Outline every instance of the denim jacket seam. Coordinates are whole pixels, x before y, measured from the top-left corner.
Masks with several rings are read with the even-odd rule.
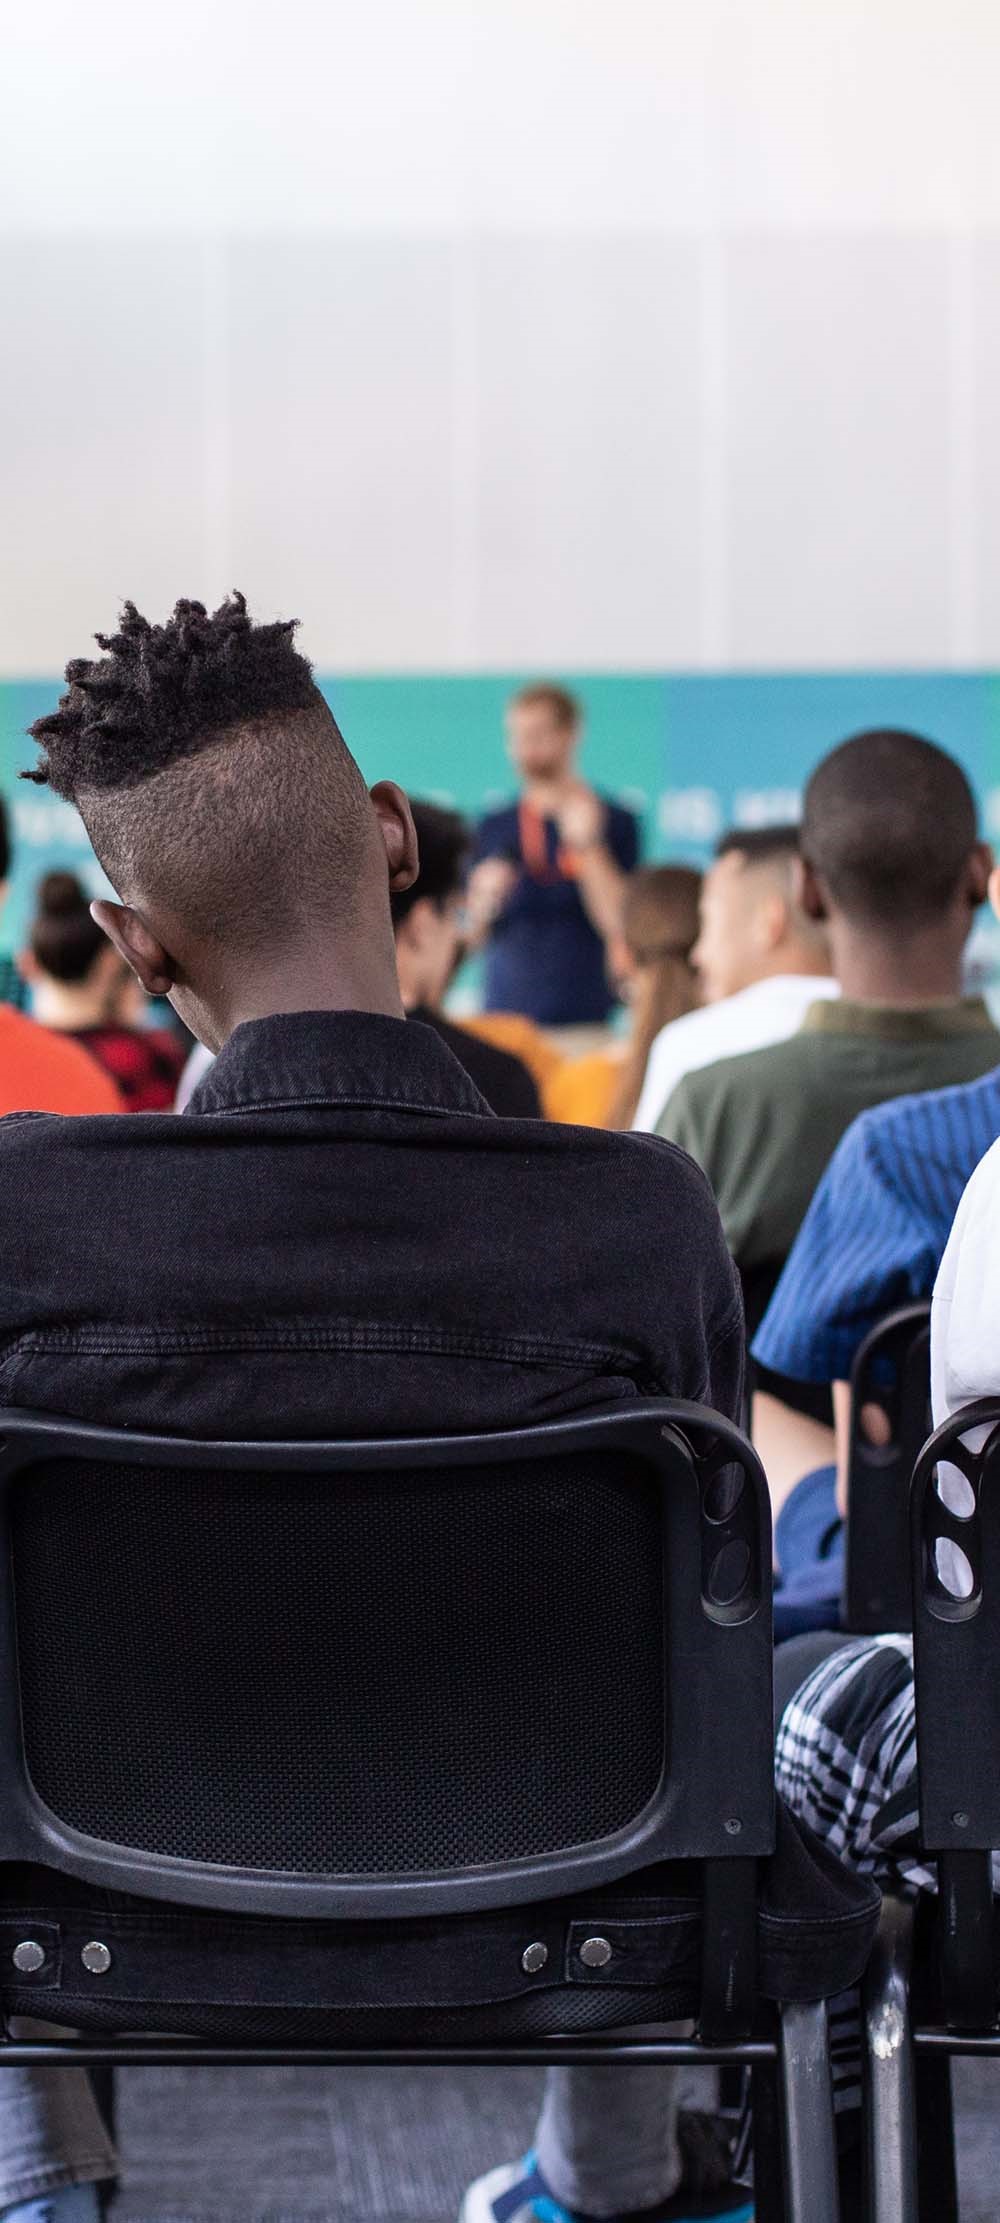
[[[407,1112],[439,1118],[480,1119],[491,1116],[488,1106],[472,1107],[452,1103],[426,1102],[407,1096],[330,1094],[327,1090],[319,1093],[249,1099],[197,1107],[193,1103],[186,1108],[197,1116],[233,1117],[270,1111],[290,1111],[320,1107],[332,1110],[345,1109],[377,1111]]]
[[[584,1362],[627,1370],[638,1376],[644,1370],[641,1354],[618,1347],[534,1337],[473,1335],[404,1327],[368,1331],[358,1327],[309,1329],[282,1333],[273,1328],[228,1330],[206,1327],[188,1329],[72,1329],[30,1330],[10,1340],[0,1354],[0,1376],[28,1361],[48,1356],[93,1358],[209,1355],[259,1351],[300,1354],[353,1353],[360,1356],[407,1351],[433,1357],[460,1357],[515,1364],[563,1366]]]

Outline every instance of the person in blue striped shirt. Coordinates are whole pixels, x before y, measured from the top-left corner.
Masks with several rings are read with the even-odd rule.
[[[898,1305],[929,1298],[959,1203],[973,1171],[1000,1134],[1000,1066],[973,1082],[897,1099],[863,1113],[847,1129],[819,1184],[751,1349],[755,1361],[772,1378],[832,1386],[837,1462],[805,1473],[776,1509],[775,1546],[781,1578],[774,1607],[778,1639],[806,1629],[837,1626],[841,1593],[851,1370],[862,1341],[879,1320]],[[1000,917],[1000,870],[994,870],[989,886],[992,906]]]

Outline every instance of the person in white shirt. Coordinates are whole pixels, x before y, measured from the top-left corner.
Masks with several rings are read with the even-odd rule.
[[[821,997],[835,995],[824,928],[808,918],[794,897],[794,867],[799,845],[799,827],[787,825],[731,832],[721,839],[702,888],[699,937],[692,954],[704,1001],[702,1007],[666,1025],[653,1043],[633,1128],[653,1133],[671,1095],[688,1072],[783,1041],[797,1033],[809,1006]]]
[[[1000,1394],[1000,1143],[994,1141],[965,1188],[939,1270],[933,1296],[931,1354],[932,1404],[935,1427],[975,1400]]]

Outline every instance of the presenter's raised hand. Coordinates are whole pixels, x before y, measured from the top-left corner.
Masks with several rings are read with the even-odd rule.
[[[568,849],[579,851],[593,848],[604,841],[607,814],[605,805],[597,794],[584,781],[575,779],[567,782],[561,790],[556,809],[556,815],[561,841]]]

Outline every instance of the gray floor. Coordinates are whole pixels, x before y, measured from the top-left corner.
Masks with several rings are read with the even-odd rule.
[[[121,2075],[118,2132],[126,2175],[113,2211],[114,2223],[454,2223],[464,2183],[483,2169],[525,2151],[535,2117],[540,2081],[536,2071],[161,2070],[148,2069]]]
[[[114,2223],[454,2223],[463,2185],[476,2172],[525,2149],[535,2114],[540,2079],[534,2071],[268,2071],[148,2070],[133,2071],[119,2078],[119,2134],[125,2161],[125,2180],[113,2210]],[[967,2061],[955,2071],[962,2181],[962,2223],[996,2223],[1000,2212],[1000,2063]]]

